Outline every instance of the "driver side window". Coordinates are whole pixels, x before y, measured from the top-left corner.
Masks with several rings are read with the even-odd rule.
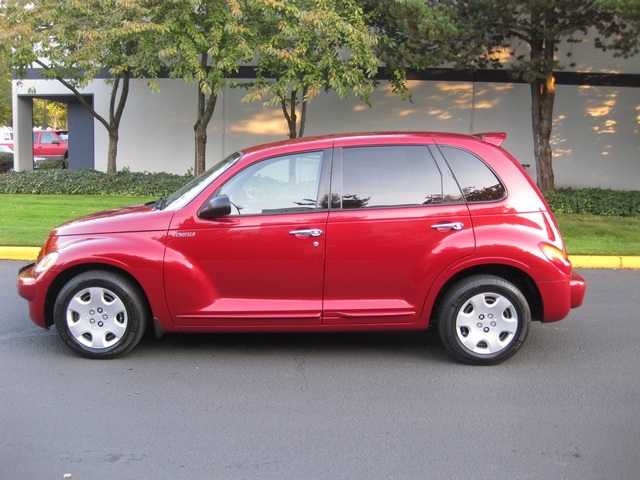
[[[288,213],[315,210],[318,205],[318,196],[322,165],[323,152],[317,151],[272,158],[253,165],[242,171],[226,183],[219,191],[219,195],[227,194],[236,208],[232,208],[232,215],[246,215]]]

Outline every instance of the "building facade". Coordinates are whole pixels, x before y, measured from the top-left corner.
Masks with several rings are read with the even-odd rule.
[[[322,93],[309,104],[305,136],[344,132],[412,130],[469,133],[504,130],[508,136],[503,146],[522,163],[532,165],[528,170],[535,179],[529,83],[513,83],[503,71],[484,71],[468,74],[446,69],[435,69],[415,75],[409,83],[411,101],[402,101],[384,80],[370,98],[371,108],[354,98],[342,100],[332,93]],[[586,42],[571,47],[575,67],[570,71],[560,71],[557,77],[552,144],[557,187],[598,187],[625,190],[640,190],[640,57],[621,59],[600,52]],[[160,171],[184,173],[194,166],[194,132],[197,98],[196,86],[179,80],[159,79],[160,93],[152,93],[144,81],[133,81],[121,125],[118,149],[118,169],[126,167],[134,171]],[[107,130],[87,112],[60,82],[39,79],[37,71],[22,81],[14,80],[15,169],[31,169],[31,119],[33,98],[45,98],[69,103],[69,163],[72,168],[93,168],[106,171],[108,139]],[[216,111],[208,129],[207,166],[213,165],[230,153],[251,145],[288,138],[288,128],[280,108],[264,108],[261,103],[245,104],[241,101],[247,91],[237,88],[225,90],[218,100]],[[110,88],[105,79],[97,79],[82,91],[85,96],[102,115],[108,115]]]

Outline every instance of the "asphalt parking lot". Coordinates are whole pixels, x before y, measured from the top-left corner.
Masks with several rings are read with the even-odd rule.
[[[223,335],[167,335],[159,341],[148,335],[130,355],[115,361],[90,361],[74,356],[63,347],[54,330],[45,331],[30,323],[25,302],[16,295],[15,280],[20,262],[0,260],[0,462],[3,479],[61,479],[68,473],[76,480],[97,479],[543,479],[637,479],[640,473],[640,372],[638,315],[640,270],[580,270],[589,284],[584,306],[559,323],[533,324],[525,347],[510,361],[494,367],[468,367],[451,361],[435,333]]]

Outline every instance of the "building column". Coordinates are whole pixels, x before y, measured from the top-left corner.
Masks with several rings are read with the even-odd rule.
[[[29,170],[33,170],[33,132],[32,121],[33,113],[33,99],[28,96],[18,96],[14,96],[13,114],[14,136],[14,170],[18,171]]]

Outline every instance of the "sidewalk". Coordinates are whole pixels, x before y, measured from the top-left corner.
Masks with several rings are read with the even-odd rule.
[[[578,255],[569,257],[572,263],[574,268],[610,268],[614,269],[623,268],[627,268],[640,269],[640,256],[587,256]],[[11,260],[34,261],[40,249],[39,247],[6,247],[0,246],[0,260]]]

